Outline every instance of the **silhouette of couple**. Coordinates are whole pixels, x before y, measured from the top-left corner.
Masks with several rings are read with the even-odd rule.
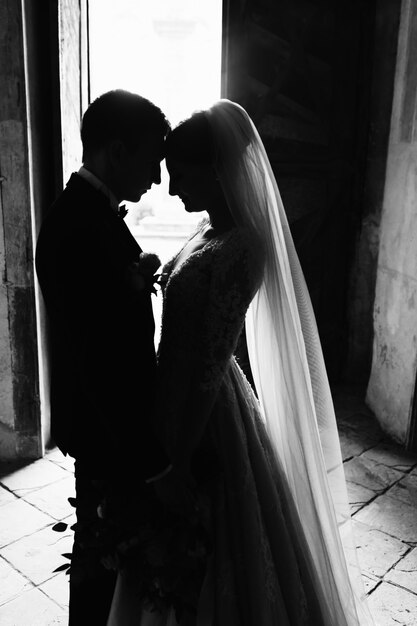
[[[353,563],[346,567],[347,545],[342,545],[340,520],[348,519],[347,504],[343,499],[344,479],[333,410],[313,316],[272,170],[256,129],[243,107],[226,99],[196,113],[172,130],[160,108],[138,95],[119,90],[102,94],[85,112],[82,123],[83,164],[45,216],[37,243],[36,268],[50,323],[52,437],[62,452],[75,458],[77,520],[70,577],[69,626],[176,626],[371,625],[372,620],[353,581],[360,576]],[[137,202],[153,184],[160,184],[160,162],[165,158],[170,178],[170,193],[180,197],[187,212],[208,212],[195,232],[162,271],[163,315],[160,346],[155,356],[151,294],[158,263],[154,256],[143,252],[124,222],[121,201]],[[130,560],[104,559],[95,541],[100,522],[113,528],[122,510],[142,548]],[[233,355],[246,320],[250,362],[256,385],[256,396]],[[176,561],[160,559],[169,543],[150,537],[169,536]],[[103,493],[108,506],[103,512]]]

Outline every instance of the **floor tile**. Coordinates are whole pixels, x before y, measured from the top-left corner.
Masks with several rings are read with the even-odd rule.
[[[371,459],[377,462],[402,471],[407,471],[417,464],[417,455],[413,453],[408,453],[401,447],[390,442],[383,442],[364,452],[363,456]]]
[[[375,497],[375,492],[360,485],[347,481],[346,483],[348,492],[348,496],[351,509],[352,513],[353,514]]]
[[[372,577],[377,576],[382,578],[386,573],[407,551],[410,548],[401,541],[394,538],[381,531],[362,523],[357,522],[355,517],[353,521],[353,529],[355,542],[359,563],[362,571]]]
[[[64,456],[62,452],[58,448],[54,448],[46,453],[44,458],[55,463],[65,469],[69,471],[74,472],[74,459],[68,455]]]
[[[46,526],[54,521],[51,517],[42,512],[20,499],[0,507],[0,548],[9,544]]]
[[[417,512],[417,474],[411,473],[404,478],[387,491],[387,495],[389,495],[394,498],[396,498],[402,502],[406,503],[411,506],[415,507]]]
[[[28,590],[34,586],[10,565],[7,561],[0,557],[0,606],[18,596],[25,591]]]
[[[376,586],[380,583],[380,578],[375,576],[373,576],[368,573],[369,574],[362,574],[362,578],[364,585],[366,595],[367,594],[374,590]]]
[[[40,589],[53,600],[57,603],[64,608],[68,608],[69,598],[69,576],[62,572],[45,582],[39,585],[39,590]]]
[[[394,568],[387,573],[385,580],[394,583],[411,591],[417,595],[417,548],[414,548],[411,552],[406,555]]]
[[[407,591],[393,585],[389,583],[383,582],[369,595],[369,606],[375,621],[376,626],[417,626],[417,596]]]
[[[344,468],[346,480],[377,492],[385,490],[391,485],[404,477],[403,473],[399,471],[383,465],[361,455],[352,459],[344,464]]]
[[[17,598],[5,604],[0,607],[0,622],[1,626],[66,626],[68,623],[68,615],[66,610],[60,607],[43,593],[43,592],[36,588],[22,594]]]
[[[32,461],[16,460],[11,461],[9,460],[0,460],[0,483],[4,476],[7,476],[33,463]]]
[[[386,533],[405,542],[417,543],[417,523],[416,519],[417,515],[414,507],[404,503],[400,506],[398,500],[385,494],[378,497],[372,502],[357,513],[354,519]]]
[[[76,523],[77,520],[76,519],[75,509],[72,509],[72,514],[65,518],[64,517],[62,521],[68,525],[69,527]]]
[[[357,456],[368,449],[371,446],[366,441],[365,443],[361,436],[354,432],[345,432],[347,430],[339,429],[339,438],[341,449],[343,462],[355,456]]]
[[[362,436],[370,445],[377,445],[380,441],[384,439],[384,434],[376,420],[365,408],[364,410],[355,412],[337,412],[337,417],[338,429],[346,430],[346,432],[355,432],[360,436]]]
[[[19,496],[24,495],[32,491],[43,487],[68,476],[67,471],[55,464],[45,459],[41,459],[31,464],[24,467],[0,479],[0,483],[7,487],[10,490],[14,492]]]
[[[61,520],[71,514],[72,508],[68,501],[68,497],[75,497],[75,481],[73,476],[67,474],[67,478],[64,479],[35,491],[21,497],[26,501],[30,503],[57,520]]]
[[[17,498],[13,493],[4,488],[0,486],[0,506],[16,500]]]
[[[52,527],[48,527],[21,539],[2,549],[2,556],[14,566],[18,570],[37,585],[56,575],[52,570],[69,561],[61,554],[71,552],[73,541],[73,532],[69,529],[62,533],[53,531]]]

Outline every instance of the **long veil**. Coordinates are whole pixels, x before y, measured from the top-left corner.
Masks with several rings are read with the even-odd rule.
[[[267,430],[285,472],[311,553],[325,614],[329,616],[329,626],[368,626],[374,624],[366,602],[352,534],[348,500],[334,410],[314,316],[308,292],[295,250],[281,198],[270,163],[256,128],[244,108],[228,100],[219,100],[206,113],[213,134],[216,156],[216,171],[235,222],[252,232],[254,245],[263,245],[265,254],[265,270],[262,284],[251,305],[246,318],[246,329],[250,362]]]

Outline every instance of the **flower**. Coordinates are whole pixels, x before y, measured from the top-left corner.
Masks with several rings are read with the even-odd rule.
[[[157,281],[159,276],[155,274],[161,264],[159,257],[153,253],[140,252],[139,261],[131,263],[126,269],[125,278],[132,292],[137,295],[146,290],[156,294],[156,291],[154,285]]]
[[[139,271],[144,275],[154,275],[160,266],[161,262],[159,258],[156,254],[152,253],[141,252],[139,259]]]

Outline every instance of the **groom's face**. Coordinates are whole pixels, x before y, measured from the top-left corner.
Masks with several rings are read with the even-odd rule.
[[[137,144],[135,148],[130,148],[123,143],[120,147],[119,157],[115,164],[115,173],[116,185],[118,185],[118,195],[121,200],[125,200],[133,202],[138,202],[144,193],[151,188],[152,184],[160,184],[161,180],[160,164],[163,157],[164,139],[162,136],[150,135],[141,139]]]

